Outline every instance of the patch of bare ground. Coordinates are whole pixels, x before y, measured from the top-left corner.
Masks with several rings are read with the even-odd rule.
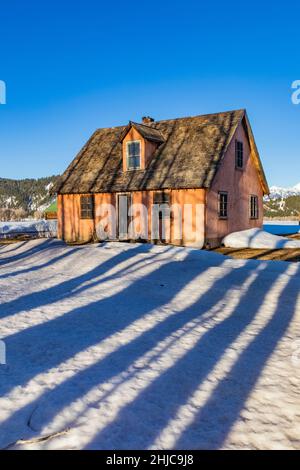
[[[299,239],[300,241],[300,233],[299,233],[297,234],[296,234],[288,236],[288,238]]]
[[[243,249],[238,249],[221,247],[214,250],[219,253],[238,259],[245,259],[268,260],[279,261],[300,262],[300,249],[253,249],[249,248]]]

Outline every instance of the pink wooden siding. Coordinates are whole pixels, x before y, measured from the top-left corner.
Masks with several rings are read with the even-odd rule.
[[[256,167],[254,163],[246,133],[242,124],[238,128],[216,175],[211,188],[207,193],[206,218],[206,239],[210,241],[213,245],[219,243],[222,238],[229,233],[256,227],[261,227],[263,220],[263,191]],[[218,195],[219,191],[224,191],[228,192],[228,217],[226,221],[218,218]],[[244,147],[244,170],[235,169],[235,140],[243,141]],[[250,195],[254,195],[258,196],[259,210],[259,218],[255,220],[250,219],[249,204]]]

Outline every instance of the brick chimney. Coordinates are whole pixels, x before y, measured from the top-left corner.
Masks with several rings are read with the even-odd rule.
[[[142,117],[142,121],[144,124],[148,124],[154,122],[154,119],[152,117],[148,116],[144,116]]]

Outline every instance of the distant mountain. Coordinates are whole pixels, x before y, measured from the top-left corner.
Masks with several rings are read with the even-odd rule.
[[[272,218],[281,217],[300,218],[300,183],[290,188],[279,187],[275,186],[270,187],[270,195],[264,198],[264,213],[265,217]]]
[[[290,188],[279,187],[277,186],[271,186],[270,189],[270,199],[286,199],[287,197],[300,195],[300,183]]]
[[[58,177],[56,176],[44,177],[46,178],[16,180],[0,178],[0,219],[5,220],[13,218],[22,218],[28,216],[34,215],[35,212],[43,212],[54,200],[53,196],[50,195],[50,191]]]

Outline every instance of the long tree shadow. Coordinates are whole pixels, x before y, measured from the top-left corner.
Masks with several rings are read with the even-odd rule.
[[[148,253],[151,249],[151,245],[138,245],[123,251],[103,262],[98,266],[83,274],[40,291],[27,294],[11,301],[0,304],[0,318],[2,318],[16,314],[24,309],[24,304],[28,310],[29,309],[39,308],[59,301],[60,300],[65,300],[73,295],[75,290],[77,295],[94,286],[100,283],[98,280],[91,284],[85,285],[87,282],[102,276],[111,269],[140,253]],[[80,287],[83,283],[85,286]]]
[[[1,244],[1,240],[0,242],[0,250],[4,252],[3,253],[7,254],[22,248],[25,244],[26,246],[27,241],[13,243],[13,247],[8,250],[7,249],[3,249],[7,247],[7,244]]]
[[[193,278],[206,269],[206,265],[199,265],[198,261],[191,263],[191,269],[185,272],[166,289],[161,288],[160,284],[172,276],[173,271],[181,264],[180,259],[167,262],[156,270],[138,279],[120,292],[105,298],[85,305],[50,321],[31,327],[5,338],[10,366],[6,382],[2,381],[0,388],[1,395],[8,393],[11,387],[24,384],[36,375],[46,371],[72,357],[79,352],[101,341],[110,335],[121,330],[137,319],[154,309],[166,304]],[[113,258],[105,263],[107,269],[118,262],[122,261],[145,248],[143,246],[134,248]],[[153,288],[153,285],[160,289],[159,295],[148,297],[149,287]],[[81,280],[83,283],[86,278],[81,276]],[[41,303],[38,299],[34,306]],[[28,309],[32,308],[32,304],[28,304]],[[45,351],[42,356],[39,351]],[[193,257],[192,253],[186,258]],[[101,271],[105,270],[103,265]],[[34,294],[39,297],[39,293]]]
[[[10,278],[25,274],[30,274],[34,272],[48,267],[59,262],[64,259],[69,257],[73,255],[81,249],[78,248],[74,248],[61,254],[53,258],[51,258],[46,262],[39,265],[33,265],[27,268],[21,270],[15,271],[10,272],[2,275],[0,275],[0,279],[3,279]]]
[[[129,448],[132,443],[126,439],[128,426],[134,429],[135,440],[134,446],[140,448],[147,448],[151,446],[170,420],[174,418],[179,407],[187,402],[196,390],[222,358],[226,350],[253,320],[264,300],[266,294],[280,275],[280,272],[269,272],[266,277],[262,271],[257,276],[230,316],[217,325],[206,331],[194,347],[172,366],[163,373],[138,395],[136,399],[122,409],[115,420],[96,436],[93,441],[88,444],[88,448],[99,448],[110,445],[112,437],[123,448]],[[199,313],[203,312],[203,305],[206,310],[214,305],[218,290],[213,287],[205,300],[200,298],[197,307]],[[186,316],[191,308],[181,312],[181,316]],[[241,275],[239,272],[237,281],[243,283],[244,279],[240,279]],[[187,448],[194,447],[194,443],[190,441]],[[210,425],[216,424],[210,421]],[[185,443],[189,441],[187,436]]]
[[[26,250],[19,254],[16,254],[12,256],[4,257],[0,256],[0,267],[4,265],[7,265],[13,263],[13,262],[23,260],[36,254],[41,252],[41,250],[58,248],[56,243],[54,243],[51,239],[47,239],[40,243],[36,244],[32,247],[30,243],[28,250]],[[28,243],[30,242],[25,242]]]
[[[57,386],[53,391],[47,392],[40,398],[26,406],[25,410],[28,414],[39,405],[42,415],[42,420],[43,425],[50,421],[62,408],[88,392],[94,386],[108,381],[114,376],[126,370],[135,360],[155,347],[158,342],[171,335],[191,320],[200,320],[202,315],[223,299],[226,292],[230,289],[239,289],[247,279],[250,272],[246,269],[235,269],[216,281],[210,291],[206,293],[193,305],[189,308],[172,315],[154,326],[126,345],[121,347],[116,351],[110,354],[101,361],[80,372],[70,379]],[[130,311],[126,312],[129,322],[133,321],[154,308],[162,306],[194,277],[205,270],[206,266],[199,267],[196,259],[196,266],[190,266],[190,270],[184,274],[179,283],[172,280],[171,292],[166,299],[162,298],[154,300],[148,301],[148,308],[140,307],[146,303],[143,295],[147,298],[147,283],[137,281],[135,286],[127,287],[127,293],[117,297],[116,305],[120,305],[120,298],[123,305],[127,305],[128,299]],[[171,263],[150,274],[147,280],[150,286],[152,280],[156,280],[158,288],[160,280],[165,283],[176,266],[176,261]],[[111,300],[106,310],[110,310],[110,314],[106,317],[102,317],[101,321],[106,330],[106,336],[110,335],[105,322],[112,312],[109,306],[114,304],[114,299]],[[10,426],[15,420],[17,415],[25,411],[23,409],[14,414],[3,426]],[[221,265],[224,261],[223,256],[218,256],[214,265]],[[118,322],[116,317],[115,321],[120,328],[126,326],[126,324]],[[132,303],[132,297],[136,298],[137,305]],[[55,403],[55,407],[46,407],[50,403]],[[99,342],[102,338],[99,334],[97,339]],[[57,325],[58,331],[61,331],[61,326]],[[132,310],[136,312],[133,319]],[[135,310],[139,304],[138,312]],[[89,317],[84,319],[89,322]],[[171,286],[167,286],[168,292]]]
[[[192,441],[195,448],[209,447],[214,450],[222,447],[233,425],[237,421],[246,401],[258,380],[268,360],[287,330],[294,316],[299,293],[298,285],[299,280],[291,277],[280,297],[273,315],[265,326],[242,352],[229,372],[216,388],[205,405],[194,418],[193,422],[182,434],[176,443],[176,448],[181,449],[186,448]],[[205,423],[212,422],[218,424],[209,430],[205,427]]]
[[[102,360],[79,372],[73,377],[63,382],[53,390],[48,392],[27,406],[28,410],[35,408],[39,405],[41,410],[45,410],[47,406],[42,405],[51,402],[57,403],[54,408],[47,409],[47,416],[43,415],[43,425],[47,424],[59,411],[82,395],[88,393],[92,387],[108,381],[114,376],[126,370],[133,362],[156,346],[159,342],[170,336],[181,328],[189,321],[200,318],[207,311],[223,299],[224,292],[232,287],[239,288],[246,281],[249,274],[246,269],[238,269],[239,275],[235,272],[231,271],[215,282],[213,287],[214,295],[212,296],[210,291],[206,292],[197,302],[188,309],[171,314],[165,319],[154,324],[155,325],[139,335],[129,343],[120,347]],[[175,294],[196,276],[204,272],[207,266],[197,266],[197,260],[193,260],[194,254],[190,254],[191,260],[195,261],[188,271],[175,283],[172,279],[172,286],[167,280],[178,262],[172,262],[147,276],[143,282],[137,281],[122,294],[123,298],[131,298],[133,292],[136,299],[136,304],[130,301],[129,306],[130,311],[135,310],[134,319],[132,313],[128,312],[131,322],[152,310],[161,307],[169,302]],[[147,302],[148,306],[145,309],[145,301],[148,291],[147,287],[152,285],[154,281],[157,285],[157,297]],[[158,292],[161,288],[159,282],[167,283],[167,296],[164,288],[162,293]],[[221,256],[216,258],[215,265],[220,266],[224,261]],[[108,302],[119,304],[118,298]],[[113,312],[108,308],[108,316]],[[189,258],[185,261],[189,267]],[[140,305],[137,312],[136,305]],[[98,335],[98,340],[103,339]],[[118,324],[119,328],[124,325]],[[93,307],[89,304],[88,308]],[[143,289],[139,288],[143,285]]]
[[[175,280],[171,273],[182,263],[173,260],[130,285],[125,290],[106,299],[97,301],[69,313],[64,316],[14,335],[8,339],[8,348],[15,352],[22,343],[22,350],[16,354],[17,367],[21,367],[28,352],[27,360],[36,359],[38,349],[47,350],[47,345],[53,347],[40,362],[23,372],[17,383],[11,385],[22,385],[37,374],[45,371],[91,345],[96,344],[113,333],[121,330],[147,313],[168,303],[189,282],[205,270],[208,265],[199,265],[199,260],[195,260],[192,252],[186,260],[189,270],[179,270],[180,275]],[[180,407],[205,378],[209,371],[220,359],[224,351],[249,323],[261,305],[265,294],[287,266],[280,272],[268,273],[269,278],[262,283],[263,272],[256,279],[231,316],[220,324],[208,331],[195,347],[143,391],[133,403],[123,409],[115,421],[100,433],[88,447],[92,448],[101,446],[101,442],[109,442],[110,436],[123,435],[124,447],[126,447],[126,434],[123,429],[131,422],[134,429],[137,446],[148,447]],[[167,318],[125,346],[121,346],[107,358],[80,372],[74,377],[64,382],[51,392],[46,392],[41,398],[18,411],[1,425],[3,431],[13,424],[18,414],[51,400],[56,406],[43,417],[43,425],[51,420],[57,412],[72,401],[87,393],[94,386],[107,381],[113,376],[127,369],[132,362],[153,348],[157,343],[177,330],[190,320],[198,319],[221,300],[229,289],[236,289],[243,285],[250,273],[245,269],[236,269],[214,283],[213,287],[192,306]],[[158,295],[154,298],[149,298],[149,287],[154,284],[158,289]],[[221,265],[224,260],[221,256],[215,259],[215,266]],[[156,427],[152,425],[151,420],[157,417],[158,408],[160,412]],[[1,395],[10,389],[0,385]],[[69,333],[69,344],[62,343]],[[192,432],[187,432],[188,440]],[[141,435],[143,442],[138,440]],[[138,416],[138,421],[132,417]],[[165,281],[172,278],[170,283]]]

